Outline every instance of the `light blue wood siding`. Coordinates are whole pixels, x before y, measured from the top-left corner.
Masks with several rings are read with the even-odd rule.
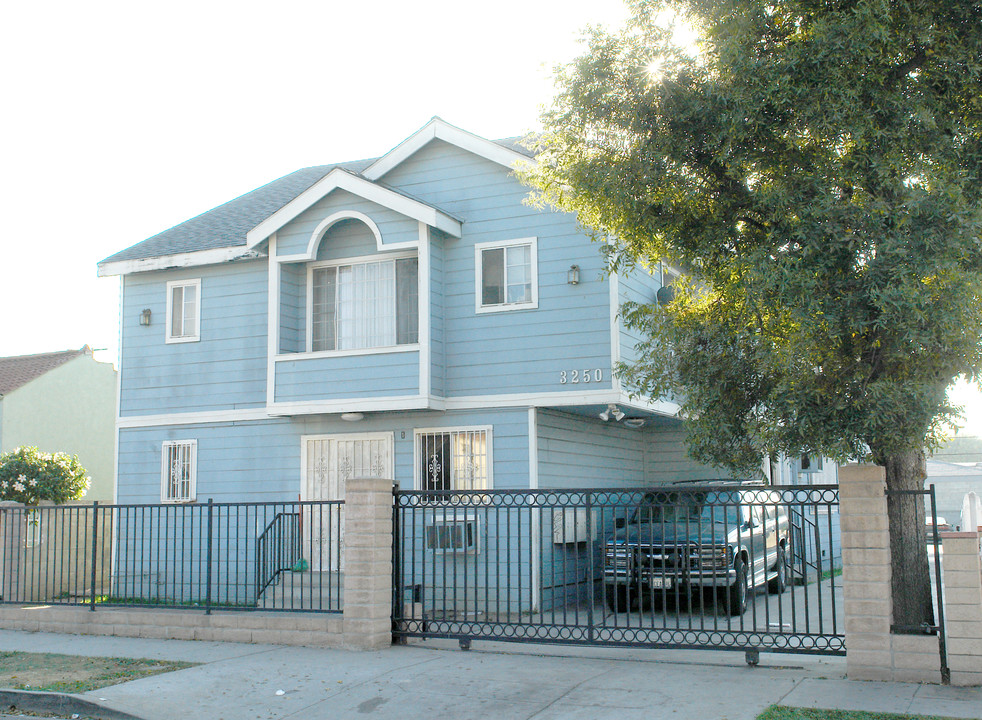
[[[335,190],[306,210],[277,232],[277,255],[301,254],[306,252],[313,233],[322,220],[339,211],[357,211],[369,216],[378,227],[384,244],[398,243],[418,240],[418,225],[417,221],[343,190]]]
[[[318,248],[316,261],[330,261],[367,255],[373,255],[377,253],[377,245],[374,235],[365,223],[356,219],[347,219],[339,222],[331,227],[324,235]]]
[[[572,215],[534,209],[524,204],[528,191],[512,175],[508,169],[438,140],[432,142],[381,180],[463,219],[463,237],[445,242],[443,288],[447,396],[564,391],[572,388],[559,382],[561,370],[602,368],[604,382],[591,388],[610,387],[610,353],[611,341],[609,284],[601,277],[602,265],[599,248],[580,231]],[[479,314],[475,312],[475,243],[525,238],[538,237],[539,309]],[[581,281],[577,286],[567,285],[566,274],[571,264],[579,264]]]
[[[129,429],[121,429],[119,438],[118,503],[160,502],[161,444],[167,440],[197,440],[197,496],[200,503],[212,497],[216,502],[296,500],[301,487],[301,438],[305,435],[393,432],[395,481],[402,489],[414,489],[414,429],[449,429],[488,425],[492,427],[492,479],[495,487],[503,489],[527,488],[529,481],[529,453],[527,411],[496,410],[468,412],[413,412],[390,414],[367,414],[363,421],[356,423],[343,422],[336,416],[311,416],[302,418]]]
[[[618,310],[620,314],[620,306],[627,302],[646,304],[653,302],[657,291],[661,284],[659,279],[642,268],[638,267],[620,276],[618,280],[619,291]],[[620,355],[622,362],[631,363],[637,360],[638,354],[635,348],[641,337],[638,331],[628,328],[619,314],[619,333]]]
[[[444,279],[444,261],[446,244],[453,241],[436,230],[431,230],[430,259],[430,369],[431,394],[438,396],[445,396],[446,388],[446,369],[444,319],[446,311],[443,283]]]
[[[265,405],[267,312],[267,265],[265,261],[249,261],[207,267],[135,274],[124,276],[121,315],[122,356],[120,412],[122,416],[256,407]],[[165,343],[166,307],[166,284],[169,280],[201,278],[200,342]],[[146,308],[152,311],[151,326],[139,326],[140,312]]]
[[[645,485],[645,439],[643,430],[632,429],[622,425],[553,411],[539,410],[537,416],[539,467],[539,487],[546,488],[636,487]]]
[[[306,335],[305,311],[306,301],[306,266],[302,264],[281,264],[280,340],[279,351],[285,353],[301,352],[305,349]]]
[[[275,361],[275,402],[282,402],[415,395],[419,393],[419,351],[415,351],[327,357],[312,357]]]
[[[554,411],[540,410],[537,414],[539,469],[539,486],[545,488],[640,487],[665,484],[680,480],[720,478],[730,477],[727,473],[695,462],[686,453],[683,428],[646,427],[641,429],[632,429],[622,425]]]
[[[689,457],[686,450],[684,429],[680,428],[645,428],[645,467],[647,484],[658,485],[680,480],[719,479],[732,477],[731,473],[701,464]]]

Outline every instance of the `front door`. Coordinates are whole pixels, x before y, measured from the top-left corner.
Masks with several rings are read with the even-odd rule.
[[[302,439],[303,447],[303,500],[344,500],[346,481],[353,477],[369,477],[392,478],[393,435],[389,433],[362,433],[340,435],[306,436]],[[331,505],[306,507],[304,513],[303,534],[304,554],[309,560],[312,570],[342,571],[344,567],[344,516],[342,507]]]

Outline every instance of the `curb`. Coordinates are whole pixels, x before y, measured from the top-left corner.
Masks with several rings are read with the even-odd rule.
[[[48,713],[66,716],[77,714],[83,718],[95,720],[142,720],[136,716],[120,711],[104,707],[88,700],[73,695],[61,693],[19,690],[0,690],[0,714],[14,709],[38,713]]]

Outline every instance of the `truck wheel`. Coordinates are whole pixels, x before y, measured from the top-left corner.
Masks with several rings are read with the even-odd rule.
[[[739,616],[746,612],[749,592],[747,571],[745,563],[742,557],[738,557],[734,564],[735,572],[735,582],[731,586],[721,589],[726,603],[728,611],[731,616]]]
[[[768,588],[773,594],[780,594],[784,592],[787,586],[788,572],[786,553],[784,546],[778,546],[777,561],[775,565],[775,577],[770,580]]]
[[[627,611],[629,606],[627,587],[622,585],[605,584],[605,600],[607,605],[611,612],[617,613]]]

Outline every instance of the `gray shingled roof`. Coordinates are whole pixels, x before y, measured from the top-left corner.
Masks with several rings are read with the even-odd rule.
[[[102,260],[99,264],[159,257],[183,253],[240,246],[245,246],[247,233],[316,183],[336,167],[359,175],[378,158],[328,165],[315,166],[302,169],[273,181],[259,188],[182,223]],[[530,157],[532,153],[520,144],[522,138],[509,138],[493,142]],[[388,188],[407,197],[411,196],[399,190]]]
[[[246,245],[246,233],[308,189],[337,166],[358,173],[373,161],[368,160],[337,165],[325,165],[306,168],[294,172],[182,223],[107,258],[102,263],[149,258],[182,253]]]
[[[7,357],[0,358],[0,396],[6,395],[51,370],[75,358],[90,352],[89,348],[86,346],[78,350],[70,350],[32,355]]]

